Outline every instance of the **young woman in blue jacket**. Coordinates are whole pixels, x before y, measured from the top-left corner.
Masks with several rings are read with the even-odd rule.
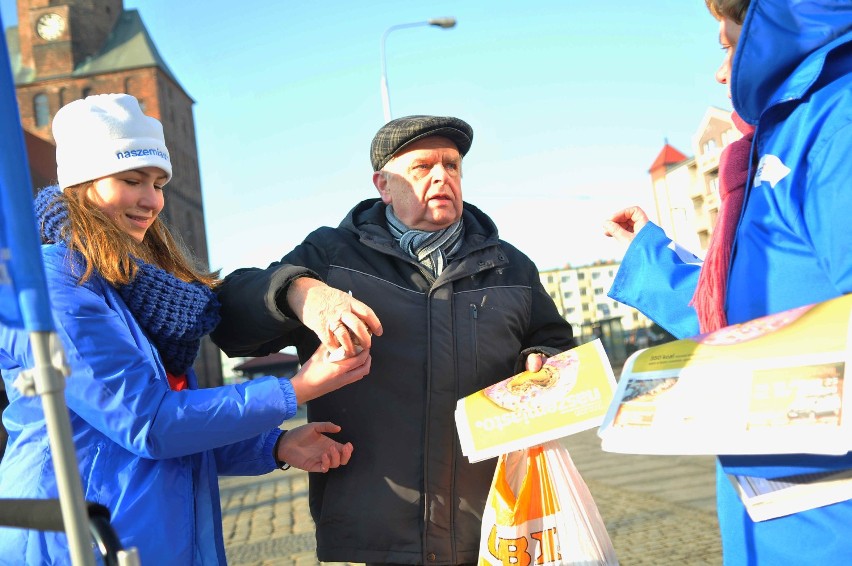
[[[266,377],[238,385],[199,389],[192,367],[201,340],[220,320],[213,290],[218,276],[197,270],[159,219],[172,170],[160,122],[143,114],[135,97],[111,93],[74,101],[59,110],[54,120],[59,186],[45,189],[37,196],[36,209],[43,240],[43,256],[56,326],[71,369],[65,391],[85,499],[107,506],[115,529],[125,547],[137,547],[142,564],[225,564],[218,475],[263,475],[287,464],[319,473],[348,462],[353,446],[340,444],[325,435],[340,430],[332,423],[314,423],[285,432],[277,427],[296,412],[297,405],[365,376],[370,366],[369,350],[335,364],[324,361],[322,347],[293,379]],[[12,384],[21,371],[34,366],[26,332],[0,326],[0,368],[11,401],[2,418],[9,433],[8,447],[0,467],[0,498],[54,498],[58,496],[44,417],[38,397],[23,397]],[[69,560],[65,534],[0,528],[0,564],[66,564]]]
[[[715,232],[706,259],[721,251],[723,257],[703,266],[693,255],[684,253],[638,208],[632,207],[615,214],[605,225],[605,233],[630,243],[609,296],[640,309],[666,329],[681,338],[852,292],[852,241],[845,232],[852,201],[852,1],[837,0],[705,0],[720,23],[720,37],[726,57],[716,77],[729,87],[735,112],[753,128],[753,141],[746,143],[741,205],[738,210],[720,210],[720,217],[731,214],[731,241],[724,245]],[[852,469],[852,453],[842,456],[787,455],[719,457],[717,496],[725,564],[795,565],[846,564],[852,560],[852,500],[761,522],[752,522],[725,475],[731,473],[772,479],[803,474]],[[720,162],[720,183],[724,174],[724,163]]]

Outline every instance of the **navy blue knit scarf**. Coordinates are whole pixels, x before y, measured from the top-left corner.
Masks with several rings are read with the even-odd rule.
[[[152,341],[159,352],[166,370],[175,375],[184,374],[194,361],[200,347],[200,340],[216,326],[220,319],[218,302],[214,293],[206,286],[200,283],[188,283],[153,265],[134,258],[138,267],[137,274],[129,284],[116,287],[134,317]],[[44,243],[53,243],[63,241],[62,232],[68,221],[68,213],[63,201],[57,198],[62,194],[57,186],[41,189],[35,201],[35,210],[41,229],[41,238]]]
[[[398,242],[401,248],[408,254],[429,270],[436,279],[441,274],[449,260],[458,252],[464,241],[464,226],[462,220],[460,219],[448,227],[437,231],[425,231],[408,228],[396,215],[391,206],[386,206],[385,213],[389,232]]]

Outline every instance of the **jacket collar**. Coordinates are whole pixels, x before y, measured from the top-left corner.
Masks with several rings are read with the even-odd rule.
[[[379,198],[365,200],[356,205],[347,215],[338,227],[356,233],[362,238],[380,245],[396,245],[386,226],[385,210],[386,206]],[[499,244],[499,237],[497,227],[489,217],[475,206],[465,202],[463,206],[463,220],[465,227],[465,243],[462,249],[462,254],[481,248]]]
[[[503,266],[508,263],[506,256],[501,247],[496,225],[486,214],[476,207],[465,202],[463,206],[463,219],[465,226],[465,241],[456,257],[450,264],[439,279],[443,280],[477,272]],[[357,234],[362,243],[390,254],[398,256],[408,261],[410,257],[401,250],[387,229],[385,215],[386,205],[378,198],[363,200],[351,210],[340,224],[338,228]]]

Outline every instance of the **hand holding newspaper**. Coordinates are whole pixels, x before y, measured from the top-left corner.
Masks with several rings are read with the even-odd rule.
[[[522,372],[459,400],[455,413],[456,424],[463,452],[472,463],[515,450],[534,446],[600,425],[615,389],[615,382],[611,366],[599,339],[549,358],[539,372]]]
[[[850,353],[849,340],[852,294],[819,304],[805,306],[722,329],[712,333],[667,343],[634,353],[625,363],[615,395],[599,432],[604,451],[651,454],[770,454],[793,453],[844,454],[852,448],[852,421],[843,418],[842,409],[852,391],[843,387],[845,369]]]
[[[843,455],[852,450],[852,420],[845,417],[843,408],[851,406],[850,389],[844,387],[845,370],[852,352],[850,337],[852,315],[852,294],[814,305],[809,305],[728,327],[715,332],[638,351],[626,361],[615,395],[599,432],[604,450],[623,453],[684,455],[807,454]],[[755,522],[852,498],[852,473],[843,471],[826,474],[769,479],[744,476],[729,476]]]

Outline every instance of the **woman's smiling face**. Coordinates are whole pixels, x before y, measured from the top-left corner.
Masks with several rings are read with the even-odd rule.
[[[95,180],[87,194],[88,198],[103,212],[116,223],[119,228],[138,242],[142,241],[147,231],[164,207],[163,187],[167,179],[165,172],[155,167],[144,167],[144,168],[129,170]]]

